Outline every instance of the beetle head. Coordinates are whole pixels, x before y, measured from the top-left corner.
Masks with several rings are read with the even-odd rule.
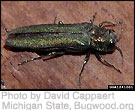
[[[96,27],[96,26],[92,28],[90,32],[91,46],[93,48],[97,50],[98,51],[107,52],[111,52],[115,50],[115,47],[117,40],[116,32],[114,30],[102,28],[100,27]]]

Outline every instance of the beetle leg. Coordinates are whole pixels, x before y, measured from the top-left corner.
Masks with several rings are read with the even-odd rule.
[[[57,19],[57,15],[54,20],[54,24],[56,24]]]
[[[52,52],[50,53],[45,55],[41,55],[41,56],[29,59],[22,62],[17,65],[23,65],[21,64],[27,63],[31,61],[42,59],[43,59],[43,61],[51,59],[56,57],[61,56],[65,54],[65,52]],[[47,56],[52,56],[49,58],[45,59],[43,58]]]
[[[124,30],[122,27],[121,30],[119,38],[118,37],[117,42],[120,41],[122,35]]]
[[[27,63],[31,61],[37,60],[42,58],[42,56],[40,56],[38,57],[32,58],[24,61],[18,64],[19,65],[21,65]]]
[[[57,17],[55,17],[54,21],[54,25],[55,23],[56,25]],[[63,24],[63,22],[61,21],[59,21],[58,24]]]
[[[123,54],[120,48],[116,46],[115,45],[116,51],[117,49],[120,53],[122,60],[122,65],[124,61]]]
[[[115,24],[111,22],[103,21],[105,22],[100,23],[99,26],[100,27],[104,26],[102,25],[104,24],[108,24],[112,26],[115,26]]]
[[[79,75],[79,86],[81,89],[81,76],[85,66],[88,61],[90,57],[90,50],[86,55],[86,57],[85,57],[83,65],[81,71]]]
[[[7,89],[6,86],[5,82],[1,80],[1,89]]]
[[[93,21],[92,19],[93,23],[96,17],[97,13],[95,11],[95,14],[93,16]]]
[[[93,19],[92,20],[90,19],[89,23],[92,24],[93,24],[94,21],[96,17],[97,13],[95,12],[94,16],[93,14]]]
[[[47,55],[52,56],[49,58],[43,59],[43,61],[48,60],[54,58],[59,57],[65,54],[65,52],[52,52]]]
[[[116,70],[117,72],[122,73],[120,70],[111,64],[109,63],[104,59],[102,57],[99,53],[95,53],[95,54],[97,58],[97,60],[98,58],[100,62],[107,66],[112,68]]]
[[[2,26],[6,33],[10,32],[9,31],[2,22]]]
[[[1,80],[1,85],[4,86],[5,84],[5,82]]]
[[[116,26],[117,25],[122,24],[122,22],[116,22],[115,24],[111,22],[105,21],[101,23],[100,22],[99,27],[102,27],[104,25],[102,24],[107,24],[112,26]]]

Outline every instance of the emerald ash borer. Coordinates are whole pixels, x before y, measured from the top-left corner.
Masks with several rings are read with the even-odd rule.
[[[116,46],[116,43],[119,41],[123,31],[123,28],[121,28],[120,36],[118,38],[116,32],[112,29],[107,29],[108,26],[115,26],[119,24],[122,24],[122,22],[118,22],[114,24],[115,23],[105,21],[99,24],[99,26],[93,24],[95,17],[96,13],[95,13],[92,20],[89,21],[91,22],[86,22],[74,24],[63,24],[63,22],[62,21],[57,24],[56,23],[52,24],[48,24],[34,25],[21,27],[7,32],[8,33],[8,37],[5,43],[8,47],[21,50],[29,50],[33,51],[37,53],[42,52],[45,54],[43,55],[38,56],[40,57],[30,59],[22,62],[17,65],[21,65],[28,62],[39,59],[44,59],[46,57],[43,56],[50,56],[49,59],[67,54],[74,54],[85,53],[86,55],[81,71],[79,75],[79,87],[81,87],[81,83],[80,78],[81,80],[81,75],[88,60],[89,60],[91,52],[92,53],[94,53],[98,60],[102,62],[104,64],[116,70],[116,71],[121,73],[121,71],[111,64],[106,61],[106,60],[102,58],[102,55],[114,52],[114,50],[118,50],[119,51],[122,58],[123,60],[123,56],[122,52],[119,47]]]

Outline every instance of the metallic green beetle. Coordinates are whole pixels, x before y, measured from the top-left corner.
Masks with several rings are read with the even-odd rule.
[[[82,72],[83,72],[85,64],[86,64],[89,59],[91,52],[93,51],[97,58],[104,64],[115,69],[117,71],[121,73],[121,71],[111,64],[110,64],[105,60],[102,58],[102,54],[100,53],[106,53],[112,52],[116,49],[119,51],[123,60],[123,56],[122,52],[119,47],[116,46],[116,44],[120,39],[120,37],[119,37],[118,39],[115,31],[111,29],[106,29],[104,24],[106,24],[110,26],[115,26],[119,24],[122,24],[122,22],[116,22],[118,23],[114,24],[111,22],[106,22],[106,21],[99,24],[99,26],[93,24],[93,22],[95,18],[96,12],[92,19],[88,24],[87,22],[75,24],[62,24],[64,23],[60,22],[57,24],[46,24],[38,25],[26,26],[15,29],[8,31],[8,37],[5,44],[10,47],[12,48],[23,49],[29,49],[36,52],[38,51],[47,52],[47,54],[46,55],[35,58],[30,59],[20,63],[18,64],[21,65],[28,62],[39,59],[43,59],[44,56],[49,55],[51,59],[52,58],[63,55],[69,53],[73,53],[77,54],[78,53],[84,52],[86,53],[86,57],[85,57],[83,66],[79,75],[79,87],[81,87],[81,80],[80,82]],[[121,29],[121,34],[119,35],[121,36],[123,29]]]

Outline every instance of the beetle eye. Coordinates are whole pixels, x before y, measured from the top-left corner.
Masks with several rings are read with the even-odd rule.
[[[115,42],[111,40],[110,39],[109,48],[111,48],[115,47]]]

